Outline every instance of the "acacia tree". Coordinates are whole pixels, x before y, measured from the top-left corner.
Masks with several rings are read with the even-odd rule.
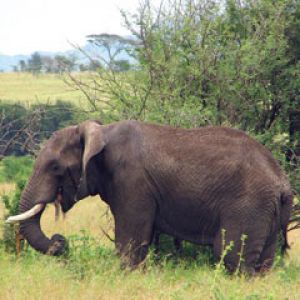
[[[87,38],[90,46],[88,50],[75,46],[75,47],[89,59],[90,63],[88,69],[91,71],[90,76],[85,76],[85,80],[69,72],[64,81],[73,88],[81,91],[85,96],[90,106],[90,110],[98,115],[103,122],[106,122],[119,119],[119,101],[125,101],[128,105],[124,92],[126,87],[122,85],[127,81],[122,79],[122,77],[126,78],[127,74],[121,74],[122,72],[131,70],[131,63],[126,59],[123,59],[125,53],[127,58],[130,53],[134,48],[135,42],[134,40],[117,35],[105,34],[92,35],[88,35]],[[84,70],[84,66],[80,67]]]

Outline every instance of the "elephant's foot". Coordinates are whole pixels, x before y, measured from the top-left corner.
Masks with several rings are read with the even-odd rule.
[[[127,269],[132,270],[136,269],[145,258],[148,252],[149,245],[142,245],[140,246],[135,248],[134,250],[132,249],[129,251],[124,252],[120,252],[121,264],[121,268],[123,269]]]

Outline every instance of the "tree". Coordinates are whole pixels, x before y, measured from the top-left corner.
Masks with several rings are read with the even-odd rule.
[[[297,86],[295,76],[300,65],[300,5],[295,3],[289,6],[290,20],[285,32],[289,48],[287,54],[289,57],[290,68],[291,70],[289,74],[290,77],[287,83]],[[295,89],[293,93],[290,93],[290,102],[288,106],[289,122],[289,126],[290,146],[288,150],[288,157],[292,162],[300,164],[300,93],[299,89]],[[294,78],[291,83],[290,78]]]
[[[56,71],[57,73],[70,72],[74,70],[76,63],[76,58],[74,57],[68,57],[64,55],[56,55],[54,58],[54,59],[56,63]]]
[[[0,159],[7,155],[23,155],[29,152],[34,152],[37,146],[37,143],[35,139],[36,135],[39,133],[38,126],[39,119],[40,115],[38,111],[33,110],[30,114],[22,105],[16,104],[11,105],[7,103],[0,103]]]
[[[59,101],[54,104],[32,104],[29,109],[19,104],[15,104],[0,102],[0,157],[11,155],[19,156],[34,153],[38,148],[38,146],[42,140],[49,138],[53,132],[65,126],[73,124],[82,119],[86,119],[87,116],[81,111],[79,112],[77,108],[69,102]]]
[[[38,52],[34,52],[31,56],[29,60],[28,61],[28,71],[32,72],[33,74],[37,74],[41,73],[42,67],[42,60],[41,56]]]
[[[79,70],[80,72],[84,72],[89,70],[89,66],[85,64],[79,64]]]
[[[118,35],[105,33],[96,35],[96,34],[86,36],[88,37],[88,42],[95,46],[101,54],[98,57],[105,68],[109,69],[116,65],[116,61],[123,61],[118,58],[122,53],[127,51],[131,48],[134,43],[133,39],[123,37]],[[89,54],[85,52],[90,59],[94,60]]]
[[[90,61],[87,67],[88,70],[91,71],[98,71],[104,68],[103,67],[102,65],[98,60],[94,59],[90,59]]]
[[[45,73],[54,73],[55,71],[55,61],[51,56],[47,56],[45,55],[41,57],[42,63],[42,67]]]
[[[27,70],[27,65],[25,61],[26,60],[20,60],[19,62],[19,66],[20,72],[26,72]]]
[[[131,66],[128,60],[123,59],[121,60],[117,60],[112,63],[111,68],[116,72],[125,72],[130,70]]]

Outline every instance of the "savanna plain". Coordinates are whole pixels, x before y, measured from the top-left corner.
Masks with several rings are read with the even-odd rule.
[[[91,197],[79,202],[66,216],[62,216],[55,222],[54,207],[49,206],[42,218],[42,228],[48,236],[59,232],[68,238],[69,244],[67,253],[61,257],[50,257],[41,255],[28,248],[23,251],[19,257],[0,248],[0,299],[143,299],[300,299],[300,230],[291,231],[288,236],[291,248],[285,258],[276,257],[273,268],[266,274],[252,278],[247,278],[242,275],[226,275],[222,264],[213,261],[210,249],[194,245],[184,242],[184,248],[182,254],[175,254],[171,239],[163,237],[161,243],[161,251],[156,256],[152,248],[145,262],[136,271],[120,270],[119,260],[114,253],[114,245],[106,235],[113,237],[113,222],[107,207],[98,197]],[[68,89],[58,76],[45,75],[35,78],[28,74],[0,74],[0,99],[8,101],[28,101],[34,99],[45,100],[54,100],[60,99],[78,101],[81,97],[78,92]],[[14,184],[1,182],[0,187],[0,194],[7,194],[14,190]],[[1,203],[0,212],[0,222],[4,224],[4,207]]]

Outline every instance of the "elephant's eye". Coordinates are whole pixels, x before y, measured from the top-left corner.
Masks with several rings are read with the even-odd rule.
[[[60,173],[61,171],[61,167],[59,163],[56,159],[54,161],[54,159],[50,161],[48,165],[48,170],[56,174]]]
[[[53,163],[51,166],[52,171],[57,172],[60,170],[60,166],[56,163]]]
[[[55,165],[51,168],[55,171],[58,171],[59,170],[59,166],[57,165]]]

